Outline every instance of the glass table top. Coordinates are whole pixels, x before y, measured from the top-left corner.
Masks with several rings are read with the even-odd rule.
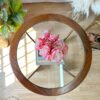
[[[30,80],[29,81],[41,87],[48,88],[52,88],[63,87],[68,84],[72,81],[74,80],[74,79],[78,74],[82,68],[84,63],[84,51],[82,42],[78,35],[77,35],[75,31],[72,32],[72,33],[66,41],[66,43],[68,46],[68,54],[63,60],[64,63],[59,64],[37,65],[36,62],[36,53],[35,44],[32,40],[33,38],[35,42],[39,36],[43,31],[47,29],[52,31],[52,33],[57,34],[59,34],[61,39],[65,39],[64,38],[72,29],[66,25],[58,22],[51,21],[49,22],[45,22],[37,24],[33,27],[32,27],[26,31],[27,34],[24,34],[24,35],[20,41],[18,48],[19,48],[17,52],[18,63],[20,67],[20,69],[26,78]],[[28,33],[32,38],[32,39],[27,35]]]

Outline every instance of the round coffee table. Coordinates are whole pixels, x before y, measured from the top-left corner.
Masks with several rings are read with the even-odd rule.
[[[62,15],[54,14],[43,14],[45,15],[40,15],[36,17],[34,17],[30,20],[29,21],[24,23],[17,33],[15,34],[14,38],[11,43],[10,52],[10,59],[12,68],[14,73],[17,78],[21,83],[25,87],[33,92],[43,95],[52,96],[60,95],[71,91],[74,89],[83,81],[87,74],[90,68],[92,56],[92,52],[91,47],[89,43],[89,41],[85,32],[81,27],[81,26],[69,18],[66,17]],[[18,63],[17,54],[18,46],[23,36],[29,28],[37,24],[44,22],[47,22],[52,21],[62,23],[69,26],[70,27],[75,31],[78,37],[82,43],[80,46],[80,50],[78,51],[77,50],[78,46],[75,44],[74,43],[76,42],[72,42],[73,46],[69,46],[69,55],[66,60],[65,58],[64,64],[56,65],[40,65],[39,68],[43,70],[41,71],[40,69],[36,75],[32,74],[27,78],[23,74],[19,66],[20,66]],[[76,69],[73,68],[72,72],[69,71],[71,71],[71,67],[67,67],[70,66],[76,66],[77,69],[77,67],[77,66],[81,66],[79,71],[78,69],[77,71],[79,72],[74,74],[73,73]],[[35,41],[27,32],[27,34],[31,40],[35,43]],[[35,80],[34,78],[32,83],[32,81],[30,81],[30,78],[33,76],[31,75],[35,76]],[[43,79],[45,80],[44,84],[42,84]],[[72,52],[70,53],[71,48],[73,48]],[[66,41],[66,42],[70,44],[70,41]],[[73,52],[79,53],[81,54],[77,54],[76,54]],[[82,50],[83,54],[79,51]],[[69,57],[73,54],[72,58]],[[75,60],[77,59],[77,61],[75,64]],[[38,71],[34,71],[33,73],[37,72]],[[70,75],[72,78],[69,79]],[[41,81],[37,82],[35,82],[39,80]],[[76,63],[80,63],[81,64],[76,64]],[[67,35],[69,34],[65,34],[65,36]],[[41,76],[41,80],[39,79]],[[70,60],[67,59],[70,58]],[[81,59],[82,61],[82,62],[80,61]],[[39,76],[39,78],[36,77]],[[69,76],[66,75],[68,74]],[[69,80],[68,82],[66,81]]]

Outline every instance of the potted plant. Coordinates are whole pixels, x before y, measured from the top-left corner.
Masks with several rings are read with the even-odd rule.
[[[19,26],[20,28],[23,22],[24,22],[24,18],[26,14],[26,10],[24,9],[23,8],[22,1],[20,0],[0,0],[0,47],[7,47],[9,44],[9,40],[19,28]]]

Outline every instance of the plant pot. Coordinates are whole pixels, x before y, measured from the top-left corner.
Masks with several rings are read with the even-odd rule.
[[[0,37],[0,48],[4,48],[9,47],[12,40],[14,36],[14,33],[10,33],[8,39],[6,39],[1,36]]]
[[[0,48],[3,48],[8,47],[9,43],[7,39],[4,39],[1,35],[0,37]]]

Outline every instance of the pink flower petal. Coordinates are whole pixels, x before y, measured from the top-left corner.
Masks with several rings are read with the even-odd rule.
[[[58,40],[59,36],[60,35],[50,35],[49,39],[50,41],[54,41]]]
[[[59,39],[59,35],[52,35],[49,31],[45,31],[43,36],[41,36],[38,40],[38,44],[36,46],[36,50],[38,50],[40,55],[46,59],[47,60],[54,61],[58,63],[60,63],[65,56],[68,52],[68,46],[64,43],[65,42]]]
[[[66,55],[68,51],[68,47],[65,43],[63,50],[63,54]]]
[[[47,39],[50,37],[50,33],[51,32],[47,31],[45,32],[44,33],[44,38]]]
[[[44,45],[42,49],[40,49],[40,53],[39,54],[44,57],[45,57],[49,54],[50,50],[49,46],[45,45],[45,47]]]
[[[44,44],[45,44],[45,39],[41,38],[38,39],[39,43]]]

